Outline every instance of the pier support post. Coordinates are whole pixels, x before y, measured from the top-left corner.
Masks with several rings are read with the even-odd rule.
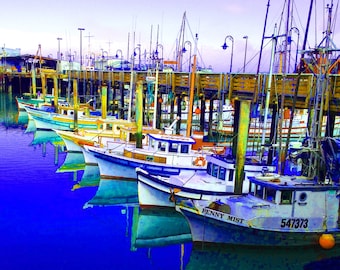
[[[212,131],[213,115],[213,101],[214,101],[212,97],[209,101],[209,114],[208,129],[208,135],[210,139],[212,136]]]
[[[53,92],[54,97],[53,97],[55,109],[56,109],[56,112],[58,112],[58,97],[59,93],[58,84],[58,78],[56,74],[54,77],[53,75],[54,90],[54,94]]]
[[[176,124],[176,134],[180,134],[180,130],[182,119],[181,121],[182,116],[181,113],[182,115],[182,110],[181,106],[182,101],[182,97],[183,96],[179,95],[177,97],[177,115],[179,118],[179,119]]]
[[[102,86],[101,89],[101,110],[102,118],[105,119],[106,119],[107,115],[107,86]]]
[[[234,106],[234,115],[233,128],[232,147],[232,155],[235,159],[237,154],[237,150],[239,131],[239,126],[241,121],[240,118],[241,111],[240,102],[239,100],[235,99]]]
[[[240,103],[239,108],[240,106],[239,121],[238,138],[237,142],[236,163],[235,185],[234,192],[236,194],[242,194],[242,189],[244,177],[244,168],[246,156],[247,145],[250,114],[250,101],[237,101],[234,103]]]
[[[73,99],[74,117],[74,130],[78,130],[78,98],[78,83],[77,79],[74,79],[73,82]]]
[[[142,140],[143,120],[143,83],[142,81],[138,81],[136,85],[136,122],[137,126],[136,139],[136,147],[138,148],[142,148]]]

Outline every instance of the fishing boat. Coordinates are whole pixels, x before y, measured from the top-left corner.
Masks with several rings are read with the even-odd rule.
[[[55,99],[56,98],[52,95],[47,95],[42,98],[43,97],[38,97],[34,98],[30,96],[32,95],[23,95],[23,96],[15,98],[19,111],[25,111],[25,107],[27,106],[29,107],[38,108],[42,106],[43,105],[47,105],[51,106],[53,103]],[[58,104],[62,106],[68,105],[68,103],[65,98],[62,98],[58,97]]]
[[[146,145],[142,143],[143,139],[142,116],[142,95],[143,85],[141,81],[137,83],[137,108],[136,121],[137,125],[136,138],[136,145],[125,145],[123,151],[104,147],[84,146],[85,150],[94,156],[97,161],[100,171],[101,179],[125,179],[136,180],[137,176],[135,170],[138,166],[144,168],[151,172],[161,175],[173,175],[178,174],[182,171],[188,171],[203,170],[206,166],[206,162],[205,158],[207,154],[211,154],[211,151],[202,149],[194,150],[193,145],[197,142],[191,137],[172,134],[174,126],[179,119],[177,117],[170,126],[165,128],[164,132],[155,133],[153,134],[149,133],[145,135],[147,141]]]
[[[206,156],[207,168],[201,171],[194,171],[190,173],[182,173],[178,175],[160,176],[156,174],[152,174],[147,170],[140,168],[136,169],[138,184],[138,193],[139,203],[141,207],[159,206],[168,207],[175,207],[175,203],[178,203],[182,200],[189,199],[212,200],[234,193],[235,183],[235,159],[229,155],[213,155]],[[243,182],[242,193],[248,193],[249,189],[249,182],[247,177],[256,175],[262,172],[274,174],[276,171],[276,165],[269,165],[265,162],[257,161],[251,158],[247,158],[244,167],[245,180]]]
[[[68,151],[75,152],[81,152],[85,155],[83,145],[99,147],[123,152],[124,148],[128,145],[136,146],[136,137],[137,127],[135,122],[131,122],[127,120],[121,119],[115,119],[111,120],[105,119],[98,119],[98,123],[103,123],[99,124],[97,129],[79,129],[75,131],[54,130],[64,141]],[[153,133],[162,133],[162,131],[158,129],[154,129],[148,126],[142,126],[142,133],[145,137],[142,141],[143,144],[147,144],[147,138],[146,134]]]
[[[76,121],[73,113],[67,115],[48,111],[35,108],[28,107],[26,106],[25,108],[29,116],[29,118],[33,119],[36,127],[36,129],[49,129],[54,130],[58,129],[63,130],[73,130],[77,128],[97,129],[99,124],[100,125],[102,121],[99,121],[100,117],[96,116],[86,115],[85,111],[79,111],[78,116]],[[107,117],[108,120],[117,119],[113,117]]]
[[[100,169],[101,179],[137,179],[136,168],[140,167],[145,169],[152,173],[162,175],[176,175],[183,171],[191,171],[204,170],[206,167],[206,155],[212,152],[205,151],[193,150],[192,145],[196,143],[193,138],[184,136],[169,134],[147,134],[148,140],[148,144],[140,148],[132,145],[128,145],[124,147],[123,152],[121,150],[109,149],[100,147],[86,146],[83,147],[96,158]]]
[[[122,143],[127,141],[130,134],[126,134],[124,131],[128,130],[132,132],[135,128],[136,124],[127,120],[121,119],[106,119],[99,118],[97,121],[97,129],[88,129],[82,128],[75,131],[63,130],[54,130],[62,139],[65,143],[68,152],[78,152],[82,153],[82,145],[99,146],[104,147],[104,146],[108,147],[111,143],[118,142]]]
[[[184,214],[190,225],[193,241],[198,242],[203,242],[248,245],[293,246],[316,245],[320,242],[329,241],[328,245],[333,245],[340,242],[339,215],[339,196],[340,186],[332,183],[326,184],[319,184],[315,181],[301,177],[278,176],[270,177],[249,177],[250,187],[250,193],[246,195],[230,195],[215,201],[195,200],[185,201],[175,207]]]

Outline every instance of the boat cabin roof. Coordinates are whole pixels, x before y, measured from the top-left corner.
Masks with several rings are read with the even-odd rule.
[[[189,144],[194,144],[196,143],[194,139],[190,137],[188,137],[177,135],[158,134],[149,134],[147,135],[151,138],[149,139],[153,139],[157,141],[162,141],[168,143]]]
[[[328,184],[320,184],[313,180],[300,176],[280,176],[278,175],[271,178],[269,177],[267,178],[259,176],[257,177],[249,177],[250,183],[267,188],[279,190],[307,190],[311,191],[336,190],[340,190],[340,185]]]

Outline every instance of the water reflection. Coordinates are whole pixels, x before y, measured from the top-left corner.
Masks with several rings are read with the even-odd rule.
[[[84,207],[88,207],[98,205],[138,205],[137,181],[114,179],[115,180],[100,179],[98,188],[94,197],[87,202]]]
[[[186,220],[183,215],[178,212],[172,208],[154,208],[140,209],[138,214],[138,218],[136,221],[136,230],[135,239],[133,239],[134,246],[137,248],[140,247],[147,247],[164,246],[169,245],[187,243],[192,241],[190,229]]]
[[[210,269],[250,269],[254,270],[258,269],[265,270],[270,269],[281,270],[324,269],[336,269],[331,267],[339,266],[340,259],[339,255],[340,249],[338,248],[331,250],[324,250],[320,248],[303,247],[283,248],[275,248],[275,249],[268,247],[264,248],[239,246],[233,245],[218,245],[196,244],[193,247],[189,261],[186,268],[187,270]],[[215,258],[212,260],[208,258]]]

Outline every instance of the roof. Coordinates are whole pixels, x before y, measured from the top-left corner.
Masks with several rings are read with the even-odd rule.
[[[177,135],[158,134],[148,134],[149,137],[155,140],[160,141],[164,141],[170,143],[189,144],[195,144],[196,142],[195,140],[190,137],[188,137]]]
[[[316,190],[320,191],[329,190],[340,190],[340,186],[332,184],[321,184],[302,176],[281,176],[277,177],[273,177],[270,181],[269,178],[266,180],[260,179],[257,177],[249,177],[249,181],[262,186],[271,188],[279,190]]]

